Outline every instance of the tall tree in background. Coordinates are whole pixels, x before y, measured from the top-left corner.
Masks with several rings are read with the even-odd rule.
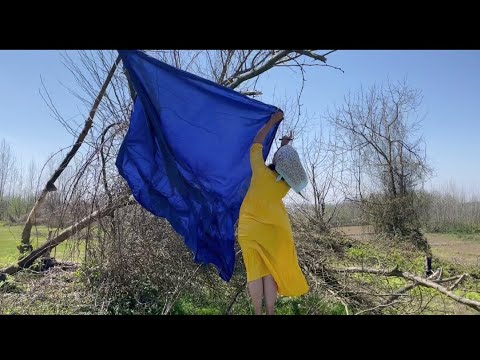
[[[408,87],[405,81],[393,84],[389,83],[384,86],[374,86],[367,90],[362,89],[357,93],[346,96],[344,103],[328,116],[331,123],[337,130],[337,138],[338,150],[349,155],[351,165],[348,173],[350,185],[350,198],[363,204],[378,231],[393,235],[406,236],[419,229],[420,225],[417,191],[421,188],[430,170],[427,163],[425,147],[422,137],[417,134],[421,120],[418,115],[418,110],[421,104],[421,95],[419,91]]]

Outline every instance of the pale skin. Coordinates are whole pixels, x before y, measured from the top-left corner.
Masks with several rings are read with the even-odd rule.
[[[274,315],[275,311],[275,307],[278,291],[277,284],[271,275],[268,275],[256,280],[252,281],[247,284],[254,308],[255,315],[262,315],[263,311],[262,303],[265,299],[266,315]],[[253,143],[258,143],[262,144],[272,127],[283,120],[284,116],[283,112],[279,111],[272,115],[270,119],[259,131],[255,137]],[[293,138],[293,134],[291,131],[289,134],[282,137],[281,142],[281,146],[287,145]]]

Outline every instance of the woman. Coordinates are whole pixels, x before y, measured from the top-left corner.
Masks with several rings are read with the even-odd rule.
[[[238,239],[242,252],[247,274],[248,289],[252,300],[256,315],[262,315],[262,301],[265,300],[266,314],[273,315],[278,292],[281,296],[300,296],[308,291],[308,286],[299,266],[293,240],[291,228],[285,207],[282,200],[291,187],[283,180],[276,182],[278,174],[274,170],[275,160],[270,168],[265,165],[262,154],[263,141],[273,126],[283,120],[283,111],[275,113],[257,134],[250,149],[250,159],[252,170],[252,177],[250,186],[240,210],[238,230]],[[287,145],[290,141],[292,136],[283,136],[281,145]]]

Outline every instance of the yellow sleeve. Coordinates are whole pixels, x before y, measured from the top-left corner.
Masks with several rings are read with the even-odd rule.
[[[253,175],[259,174],[265,171],[266,167],[263,157],[262,150],[263,149],[263,145],[259,143],[255,143],[251,146],[250,151],[250,161]]]

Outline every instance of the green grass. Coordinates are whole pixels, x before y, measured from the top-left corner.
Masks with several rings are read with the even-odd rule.
[[[345,315],[345,309],[342,304],[327,303],[322,299],[311,295],[300,298],[284,297],[279,297],[276,304],[276,315],[304,315],[308,314],[309,308],[314,308],[316,311],[326,315]],[[215,303],[215,301],[199,301],[193,299],[187,295],[180,298],[174,305],[172,311],[172,315],[220,315],[224,313],[224,304]],[[234,315],[254,315],[252,304],[246,299],[242,299],[236,303]]]
[[[424,259],[423,254],[417,253],[407,253],[401,250],[393,248],[388,251],[378,249],[369,244],[356,244],[356,245],[348,249],[346,253],[348,259],[358,264],[362,264],[367,267],[377,267],[379,263],[392,268],[398,265],[401,270],[418,273],[422,273],[424,269]]]
[[[199,304],[189,297],[188,296],[184,296],[177,301],[174,305],[172,312],[173,315],[221,315],[223,310],[213,305]]]
[[[427,232],[447,234],[452,234],[461,236],[464,235],[468,235],[472,234],[477,236],[480,240],[480,224],[452,224],[450,225],[446,225],[434,227],[430,226],[427,226]]]
[[[315,309],[316,312],[324,315],[345,315],[345,309],[343,305],[339,303],[329,303],[314,295],[310,294],[300,298],[283,297],[278,299],[276,306],[276,314],[281,315],[305,315],[309,314],[309,309]]]
[[[480,242],[480,233],[456,233],[455,235],[459,237],[460,239],[470,241],[476,242]]]
[[[16,225],[12,226],[8,225],[3,222],[0,222],[0,268],[13,264],[17,261],[19,254],[17,247],[19,245],[21,237],[21,233],[23,229],[23,225]],[[84,257],[84,248],[83,243],[80,247],[79,251],[74,250],[72,246],[73,241],[68,240],[58,246],[52,251],[52,255],[58,260],[81,261]],[[45,226],[37,226],[32,228],[31,237],[32,246],[36,248],[44,243],[47,238],[49,229]]]
[[[453,239],[458,239],[476,242],[480,242],[480,230],[470,231],[464,230],[466,231],[458,230],[453,229],[455,230],[447,230],[443,231],[431,232],[431,234],[435,234],[444,235],[449,237]]]

